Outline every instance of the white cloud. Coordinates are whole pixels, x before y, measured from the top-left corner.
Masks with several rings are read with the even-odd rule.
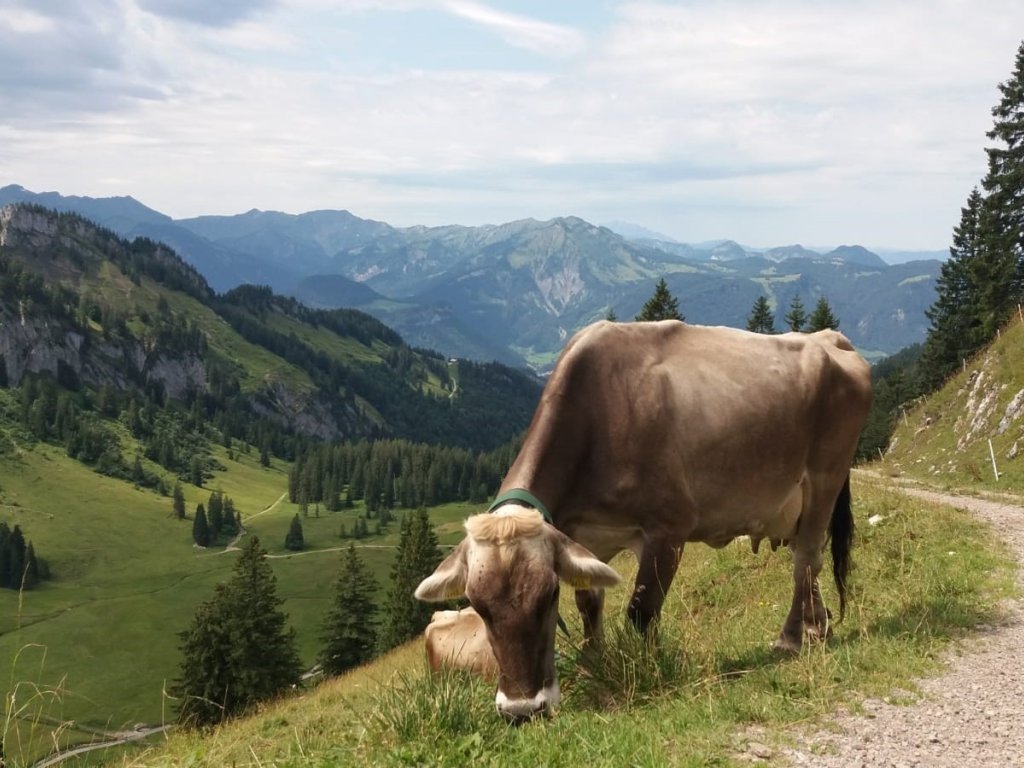
[[[582,51],[585,46],[584,36],[573,28],[546,22],[524,16],[499,11],[483,4],[466,0],[446,0],[442,6],[452,14],[498,32],[507,43],[538,53],[553,56],[572,56]]]

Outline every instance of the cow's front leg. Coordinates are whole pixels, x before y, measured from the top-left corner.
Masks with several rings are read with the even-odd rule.
[[[579,589],[575,591],[575,601],[582,619],[585,641],[600,641],[603,633],[603,619],[604,589],[591,588],[589,589]]]
[[[635,589],[627,610],[627,617],[641,633],[646,633],[652,621],[658,618],[667,592],[677,569],[682,549],[662,540],[650,539],[645,543],[640,559]]]

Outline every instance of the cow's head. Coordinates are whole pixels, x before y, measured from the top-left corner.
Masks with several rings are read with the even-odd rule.
[[[516,505],[505,505],[498,512],[474,516],[465,521],[466,538],[414,592],[419,600],[438,601],[466,596],[484,622],[500,671],[496,702],[497,710],[510,721],[522,721],[557,706],[560,696],[554,661],[555,632],[558,615],[559,578],[578,589],[607,587],[619,582],[619,574],[545,521],[536,510]]]

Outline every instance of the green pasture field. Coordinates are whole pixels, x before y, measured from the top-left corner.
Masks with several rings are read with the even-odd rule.
[[[770,648],[788,608],[792,582],[789,552],[763,547],[756,556],[743,540],[716,551],[699,544],[688,547],[665,607],[657,644],[644,642],[622,619],[628,586],[608,591],[606,642],[600,654],[580,647],[580,626],[566,589],[561,612],[569,621],[572,639],[558,639],[564,702],[556,716],[517,728],[506,726],[493,711],[493,687],[454,673],[433,677],[425,673],[421,642],[415,642],[369,665],[208,732],[176,732],[158,738],[156,745],[99,757],[88,765],[141,766],[275,766],[279,768],[371,765],[748,766],[747,741],[754,740],[776,747],[791,728],[821,719],[841,705],[855,708],[866,695],[890,695],[912,701],[917,677],[936,671],[940,654],[979,624],[997,622],[1005,615],[1000,602],[1013,592],[1014,564],[1010,555],[989,529],[961,510],[923,503],[859,478],[853,485],[858,532],[848,614],[828,643],[808,646],[797,656],[778,656]],[[625,556],[614,563],[629,580],[634,562]],[[836,603],[829,576],[823,580],[826,602]]]
[[[342,522],[350,532],[359,509],[332,514],[312,507],[302,520],[307,550],[289,554],[282,545],[291,519],[300,509],[287,501],[287,465],[275,460],[269,469],[259,465],[257,451],[214,449],[215,457],[224,468],[201,489],[183,482],[188,520],[173,520],[171,499],[99,475],[51,446],[36,444],[0,458],[0,521],[20,525],[40,556],[50,564],[54,579],[24,594],[0,589],[0,692],[17,693],[13,705],[6,701],[0,715],[20,714],[15,723],[0,721],[10,766],[16,741],[26,745],[23,754],[35,757],[49,752],[54,731],[62,744],[94,740],[88,729],[119,730],[140,724],[159,725],[174,719],[163,689],[178,675],[178,633],[188,627],[198,604],[212,597],[215,585],[229,577],[236,554],[223,546],[197,550],[190,539],[195,504],[207,502],[213,489],[232,497],[249,535],[258,535],[270,558],[304,665],[311,668],[319,651],[320,628],[332,594],[342,551],[354,540],[337,538]],[[383,591],[388,581],[400,525],[396,519],[383,534],[354,542]],[[458,503],[431,510],[447,544],[459,539],[460,521],[475,509]]]

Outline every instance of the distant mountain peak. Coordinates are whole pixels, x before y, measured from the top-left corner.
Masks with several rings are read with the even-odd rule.
[[[633,240],[651,240],[669,243],[680,243],[677,239],[657,231],[652,230],[641,225],[629,222],[618,220],[614,220],[609,222],[605,222],[602,226],[625,238]]]

